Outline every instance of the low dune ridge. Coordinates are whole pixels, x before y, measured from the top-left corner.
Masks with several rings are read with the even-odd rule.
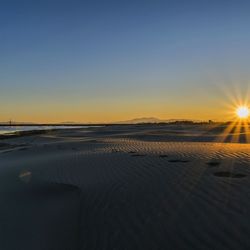
[[[54,131],[49,134],[39,134],[7,139],[2,142],[11,145],[29,144],[28,150],[18,150],[14,148],[7,154],[0,147],[0,185],[5,192],[1,200],[4,205],[0,209],[2,218],[0,248],[5,249],[37,249],[65,250],[70,249],[150,249],[250,249],[250,225],[247,221],[250,217],[250,186],[249,182],[250,174],[249,162],[250,158],[250,148],[248,144],[216,142],[216,133],[214,132],[213,139],[199,140],[198,136],[205,137],[205,133],[210,133],[207,127],[175,127],[151,125],[139,126],[113,126],[67,131]],[[189,131],[193,139],[183,137],[183,131]],[[165,135],[160,140],[159,130]],[[14,244],[13,238],[19,239]],[[147,135],[151,136],[149,141]]]

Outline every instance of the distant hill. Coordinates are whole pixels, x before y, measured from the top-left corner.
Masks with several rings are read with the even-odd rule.
[[[117,122],[115,123],[120,124],[130,124],[145,123],[157,123],[161,122],[161,120],[157,118],[153,117],[144,117],[142,118],[137,118],[129,120]]]
[[[161,119],[154,117],[144,117],[140,118],[136,118],[129,120],[115,122],[105,123],[108,124],[136,124],[159,123],[185,123],[183,124],[192,123],[208,122],[206,121],[197,120],[185,119]],[[61,126],[65,125],[65,126],[69,125],[73,126],[82,125],[93,125],[103,124],[101,123],[95,123],[91,122],[87,123],[81,123],[77,122],[69,121],[58,123],[54,123],[42,124],[44,123],[39,124],[30,122],[18,122],[12,121],[11,124],[13,126],[20,126],[25,125],[25,126],[48,125],[54,125]],[[0,122],[0,126],[9,126],[10,124],[10,122]]]
[[[148,123],[163,123],[180,122],[184,121],[195,122],[201,122],[197,120],[183,119],[161,119],[153,117],[144,117],[142,118],[137,118],[129,120],[123,121],[115,122],[115,124],[131,124]]]

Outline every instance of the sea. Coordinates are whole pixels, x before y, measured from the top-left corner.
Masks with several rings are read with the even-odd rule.
[[[64,129],[81,128],[88,128],[93,126],[0,126],[0,135],[3,134],[12,134],[16,132],[23,131],[28,131],[41,130],[58,129]]]

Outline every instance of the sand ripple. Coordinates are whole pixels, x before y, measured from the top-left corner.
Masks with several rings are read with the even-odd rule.
[[[98,141],[82,142],[75,140],[34,147],[22,152],[13,152],[18,160],[12,161],[6,154],[1,156],[2,162],[14,170],[25,166],[34,179],[51,183],[58,183],[69,184],[79,188],[81,192],[79,242],[79,249],[191,249],[248,249],[250,245],[250,225],[248,221],[250,217],[250,187],[249,183],[250,171],[249,165],[250,155],[250,146],[242,144],[232,144],[193,142],[147,142],[129,139],[104,138]]]

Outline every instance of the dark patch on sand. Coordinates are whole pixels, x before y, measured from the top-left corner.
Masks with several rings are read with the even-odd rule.
[[[188,160],[184,160],[176,159],[172,159],[174,160],[170,160],[167,162],[174,163],[187,163],[190,161]]]
[[[159,158],[167,158],[168,156],[169,155],[161,154],[163,155],[159,155]]]
[[[136,154],[136,152],[134,151],[130,151],[127,153],[132,154]]]
[[[222,171],[220,172],[216,172],[215,171],[214,176],[219,177],[235,178],[242,178],[247,176],[244,174],[239,173],[235,173],[228,171]]]
[[[135,151],[131,151],[127,152],[132,156],[130,157],[143,157],[147,155],[145,154],[141,154]]]
[[[207,162],[206,164],[212,167],[218,166],[222,163],[218,161],[209,161],[211,162]]]
[[[133,154],[130,156],[135,157],[145,157],[147,155],[143,154]]]
[[[101,143],[101,141],[99,140],[91,139],[93,140],[89,140],[86,142],[91,143]]]

